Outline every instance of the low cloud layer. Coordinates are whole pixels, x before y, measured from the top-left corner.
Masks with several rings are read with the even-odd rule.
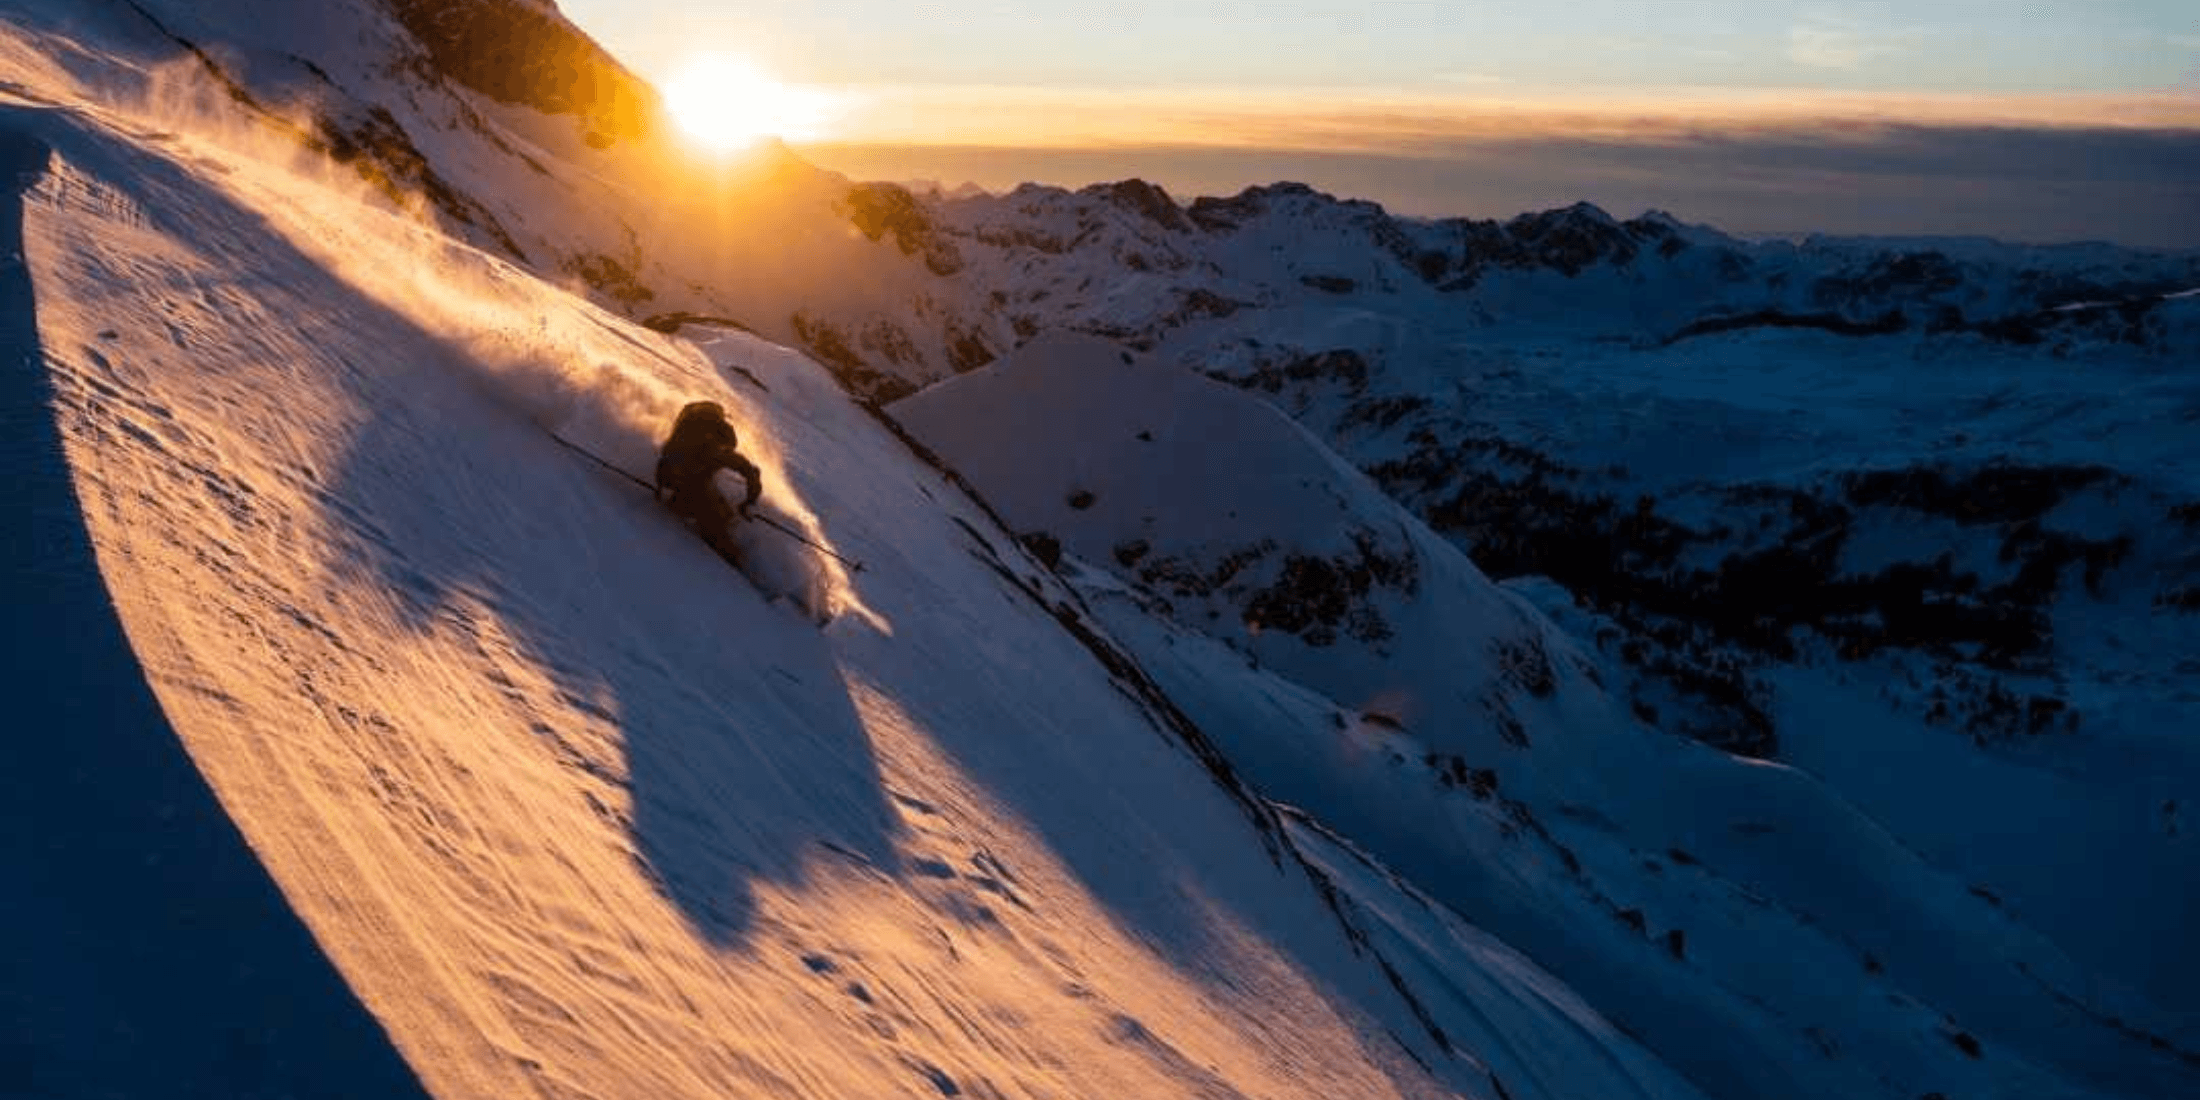
[[[1056,125],[1043,140],[931,142],[892,139],[809,145],[811,159],[858,178],[971,182],[997,190],[1028,180],[1072,186],[1139,175],[1183,196],[1233,193],[1246,185],[1291,179],[1416,215],[1495,217],[1587,199],[1623,215],[1655,207],[1735,232],[1984,235],[2023,241],[2107,240],[2150,247],[2200,248],[2200,99],[2161,97],[1813,102],[1799,106],[1716,98],[1633,107],[1493,104],[1434,110],[1415,104],[1359,103],[1307,111],[1175,106],[1107,125],[1107,116],[1056,104]]]

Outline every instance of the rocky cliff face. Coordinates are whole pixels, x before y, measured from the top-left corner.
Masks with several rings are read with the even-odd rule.
[[[382,0],[424,52],[414,63],[427,75],[438,76],[499,102],[528,107],[551,115],[575,115],[587,121],[589,143],[599,147],[649,134],[659,105],[655,91],[559,14],[555,5],[534,0],[475,0],[461,4],[424,0]]]

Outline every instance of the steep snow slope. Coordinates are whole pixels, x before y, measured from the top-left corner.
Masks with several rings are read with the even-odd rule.
[[[295,910],[431,1092],[441,1096],[1353,1095],[1695,1095],[1695,1091],[1524,958],[1440,916],[1371,864],[1274,812],[993,520],[799,355],[735,333],[690,346],[641,330],[356,195],[191,132],[150,130],[106,108],[14,100],[3,121],[13,145],[41,150],[22,203],[38,357],[100,571],[166,719]],[[773,506],[866,569],[818,572],[840,617],[825,632],[751,588],[627,484],[557,445],[549,430],[635,470],[678,402],[703,395],[726,402],[764,462]],[[96,1036],[33,1036],[32,1060],[85,1056]]]
[[[1729,757],[1646,729],[1604,687],[1617,670],[1602,667],[1271,407],[1209,380],[1133,357],[1094,337],[1042,336],[1007,359],[895,405],[893,412],[975,482],[1034,543],[1056,540],[1100,616],[1257,784],[1356,840],[1435,899],[1523,950],[1715,1095],[2078,1095],[2091,1089],[2140,1096],[2193,1088],[2200,1059],[2174,1050],[2180,1023],[2066,958],[2051,942],[1927,863],[1809,774]]]

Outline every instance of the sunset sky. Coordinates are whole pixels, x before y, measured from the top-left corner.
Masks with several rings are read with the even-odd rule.
[[[2144,244],[2200,247],[2200,23],[2189,0],[1929,0],[1896,5],[1699,2],[1264,2],[738,3],[731,0],[561,0],[560,8],[661,88],[703,57],[731,58],[799,91],[803,108],[784,136],[813,160],[854,176],[1007,186],[1028,179],[1074,186],[1138,174],[1184,194],[1233,192],[1250,183],[1293,178],[1412,213],[1494,216],[1587,198],[1629,215],[1651,205],[1741,232],[1795,231],[1988,233],[2023,239],[2111,238]]]

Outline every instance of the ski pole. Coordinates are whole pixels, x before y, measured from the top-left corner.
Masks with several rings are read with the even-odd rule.
[[[769,516],[751,512],[747,518],[754,520],[774,529],[799,542],[848,566],[855,572],[863,572],[865,567],[861,562],[844,556],[816,542]]]
[[[762,523],[801,543],[846,565],[856,572],[863,572],[865,567],[861,562],[842,555],[768,516],[751,512],[745,517]],[[657,489],[652,484],[555,433],[544,429],[553,440],[605,469],[622,477],[655,495]]]
[[[607,470],[616,474],[652,493],[656,494],[656,486],[553,432],[546,432],[554,441],[586,458]]]

